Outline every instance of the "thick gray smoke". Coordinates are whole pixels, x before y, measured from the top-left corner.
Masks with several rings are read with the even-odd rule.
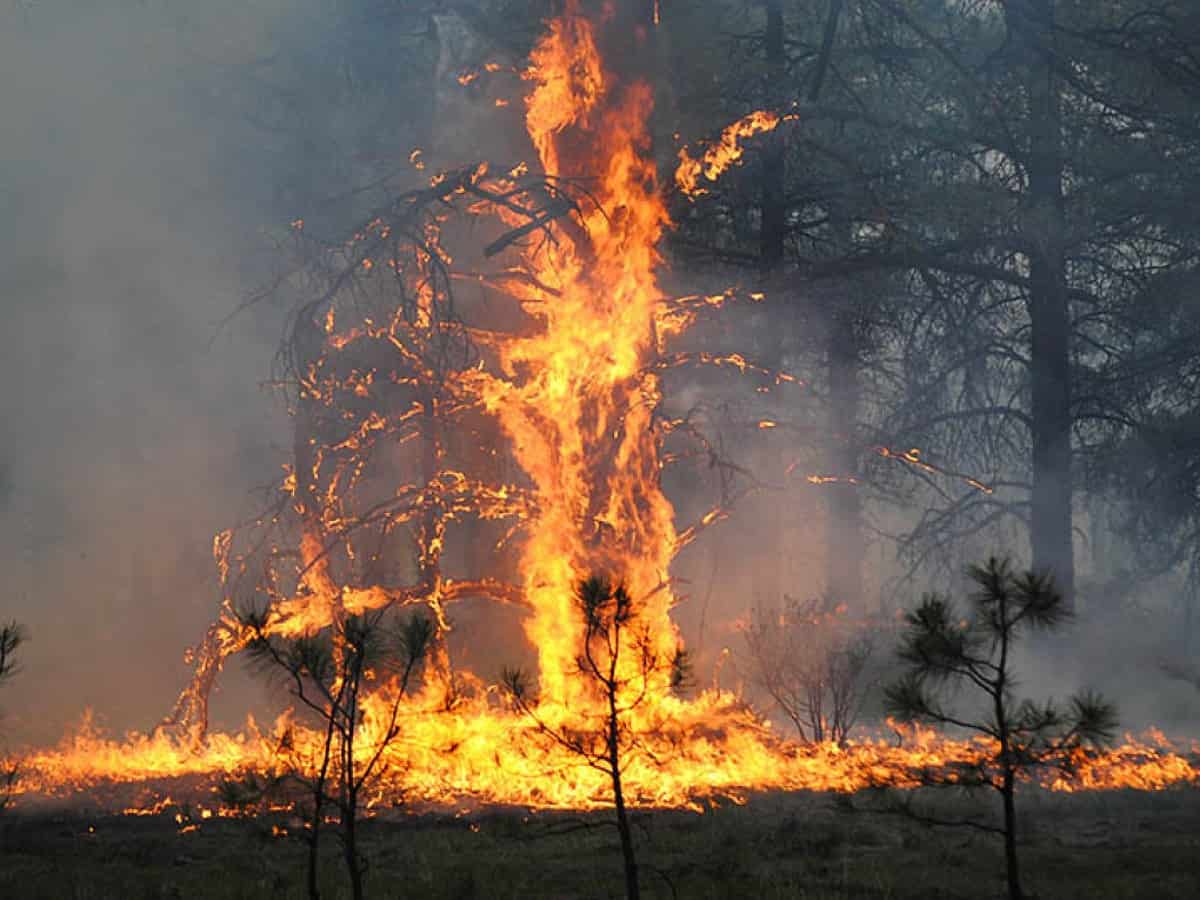
[[[251,128],[215,114],[210,90],[222,60],[246,58],[259,41],[266,48],[272,17],[239,15],[219,4],[189,4],[190,23],[165,6],[130,4],[35,3],[0,10],[0,107],[5,118],[0,153],[0,292],[7,337],[0,364],[5,389],[0,397],[0,564],[4,572],[0,614],[26,624],[32,638],[22,654],[23,673],[4,697],[5,730],[13,740],[51,741],[89,705],[114,729],[151,726],[186,679],[182,650],[200,636],[219,599],[208,549],[213,533],[247,509],[247,490],[273,476],[279,405],[255,387],[267,376],[277,327],[263,311],[240,317],[229,329],[218,329],[253,275],[248,251],[268,218],[267,193],[249,190],[269,173],[254,170],[256,156],[236,150]]]

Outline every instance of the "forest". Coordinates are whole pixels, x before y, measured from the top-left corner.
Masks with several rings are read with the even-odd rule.
[[[471,897],[1192,898],[1200,882],[1200,301],[1200,40],[1200,8],[1184,0],[279,0],[119,0],[89,11],[58,0],[20,0],[0,14],[0,89],[12,133],[0,155],[0,295],[11,324],[0,452],[0,531],[6,587],[0,607],[0,895],[17,897]]]

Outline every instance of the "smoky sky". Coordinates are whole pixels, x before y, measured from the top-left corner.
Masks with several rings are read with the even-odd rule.
[[[278,470],[279,403],[262,390],[277,329],[269,311],[256,310],[220,327],[254,278],[254,240],[275,214],[262,154],[254,153],[254,131],[216,116],[212,99],[224,62],[269,46],[279,21],[267,4],[252,15],[221,3],[177,5],[29,3],[0,10],[0,293],[7,338],[0,360],[0,526],[3,575],[0,615],[23,622],[29,633],[20,676],[2,698],[6,733],[15,740],[51,741],[89,705],[114,730],[153,725],[186,680],[183,650],[198,639],[220,600],[208,553],[212,535],[246,509],[248,491]]]

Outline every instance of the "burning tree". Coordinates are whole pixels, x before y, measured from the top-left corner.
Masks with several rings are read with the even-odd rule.
[[[442,633],[448,629],[446,606],[466,598],[484,598],[529,609],[526,632],[541,654],[545,689],[563,697],[574,648],[555,639],[575,565],[620,561],[668,635],[670,594],[660,588],[678,544],[670,506],[658,483],[660,341],[685,326],[694,309],[664,301],[655,285],[656,243],[667,220],[655,183],[644,125],[652,100],[643,82],[623,84],[604,68],[591,23],[572,5],[532,54],[526,122],[545,174],[531,175],[525,163],[494,174],[486,164],[433,177],[430,187],[404,193],[373,212],[348,240],[322,241],[294,222],[295,263],[270,289],[304,291],[280,358],[295,420],[294,452],[274,504],[250,528],[220,535],[215,550],[228,587],[224,612],[196,653],[196,677],[170,717],[179,726],[204,729],[207,695],[224,659],[246,646],[249,635],[231,612],[238,596],[271,608],[267,629],[288,637],[342,616],[393,605],[426,605]],[[496,578],[485,570],[505,567],[485,558],[466,579],[447,575],[447,528],[465,520],[499,524],[477,543],[502,547],[521,537],[517,578]],[[471,238],[486,234],[483,252],[445,249],[445,231],[461,220],[475,220]],[[455,281],[480,285],[484,303],[460,304]],[[519,479],[502,479],[508,459],[522,472]],[[484,267],[491,257],[503,257],[500,269]],[[448,677],[448,659],[434,667]]]
[[[390,627],[381,611],[348,618],[329,630],[287,639],[269,633],[266,613],[246,610],[240,617],[253,636],[247,648],[254,663],[264,670],[283,674],[300,705],[316,717],[321,737],[313,746],[300,746],[292,734],[285,739],[285,757],[293,760],[284,776],[301,784],[310,797],[306,838],[309,848],[307,878],[309,898],[319,900],[317,881],[321,832],[327,809],[336,810],[344,860],[355,899],[362,900],[365,865],[358,848],[357,827],[362,796],[386,765],[384,753],[401,734],[401,705],[431,645],[433,626],[429,620],[416,614]],[[383,688],[366,697],[365,684],[389,676]]]
[[[348,239],[324,240],[293,222],[290,264],[268,292],[301,292],[280,357],[280,383],[287,388],[294,425],[292,456],[271,506],[249,526],[218,535],[214,549],[227,590],[222,613],[195,654],[196,674],[169,721],[199,734],[207,723],[207,696],[224,660],[264,635],[292,639],[372,611],[407,606],[427,607],[440,637],[450,630],[447,607],[466,598],[481,598],[521,608],[528,642],[537,649],[542,697],[565,704],[588,693],[575,670],[579,640],[562,633],[577,570],[623,571],[658,657],[669,657],[678,645],[669,572],[674,555],[722,515],[714,508],[696,525],[678,532],[660,481],[664,441],[693,431],[662,408],[662,372],[671,367],[701,363],[757,371],[743,359],[668,351],[668,341],[727,297],[664,297],[657,283],[658,242],[669,220],[657,184],[647,125],[654,98],[646,81],[621,78],[606,65],[600,48],[607,40],[620,47],[628,37],[596,25],[571,2],[531,53],[525,121],[543,173],[523,163],[502,170],[483,164],[433,176],[428,187],[406,191],[373,210]],[[447,703],[460,692],[445,641],[439,640],[429,669]],[[451,526],[474,523],[473,545],[509,551],[517,562],[475,549],[472,557],[450,541]],[[238,607],[264,610],[259,633],[238,618]],[[465,283],[480,289],[480,299],[464,300],[457,288]],[[448,247],[465,233],[466,247]]]
[[[779,753],[767,729],[735,699],[715,691],[683,701],[673,695],[669,665],[681,643],[670,611],[677,601],[670,569],[678,552],[726,515],[725,502],[715,503],[690,527],[679,527],[662,483],[663,467],[691,458],[711,462],[713,453],[694,417],[676,415],[664,397],[667,371],[702,364],[741,374],[762,394],[795,380],[741,357],[688,349],[677,341],[698,317],[719,311],[736,292],[671,298],[659,286],[659,243],[669,221],[651,149],[652,90],[645,79],[623,77],[605,60],[629,45],[619,20],[592,20],[572,1],[530,53],[524,121],[540,166],[483,164],[442,172],[373,206],[350,233],[326,236],[297,219],[284,240],[286,266],[264,292],[292,302],[277,371],[293,420],[291,455],[261,515],[216,537],[214,550],[225,590],[220,615],[194,653],[195,674],[168,721],[177,729],[202,741],[209,693],[225,660],[238,652],[329,635],[336,653],[345,653],[348,622],[405,608],[426,610],[434,631],[421,685],[406,691],[420,737],[404,747],[460,790],[468,772],[471,792],[546,792],[545,784],[522,785],[493,760],[522,769],[521,734],[530,723],[489,702],[489,688],[451,656],[452,605],[479,599],[514,609],[537,660],[538,716],[557,727],[586,731],[609,710],[580,661],[598,639],[612,640],[621,705],[637,659],[649,662],[632,719],[657,725],[674,770],[670,779],[639,770],[649,796],[685,798],[700,774],[720,770],[731,787],[778,776]],[[621,572],[629,605],[618,628],[585,632],[561,627],[574,619],[577,572]],[[709,181],[735,162],[736,142],[701,167]],[[579,786],[570,802],[594,803],[604,786]],[[561,754],[537,770],[561,768]],[[689,728],[707,739],[685,741]]]
[[[633,755],[646,748],[639,739],[639,730],[647,727],[646,721],[637,721],[638,712],[665,677],[672,687],[681,687],[687,677],[687,653],[679,646],[668,658],[662,655],[648,624],[639,621],[637,605],[622,583],[615,586],[605,576],[593,575],[579,582],[574,593],[576,613],[582,624],[582,650],[576,661],[578,672],[600,701],[581,723],[578,718],[553,711],[534,699],[526,674],[517,668],[504,671],[503,682],[517,709],[535,722],[540,733],[578,759],[603,773],[611,782],[611,797],[623,855],[627,898],[634,900],[640,896],[639,876],[628,813],[623,775]]]
[[[1085,745],[1110,742],[1117,725],[1114,706],[1087,692],[1072,698],[1065,710],[1050,701],[1017,700],[1013,693],[1016,682],[1012,663],[1017,641],[1026,632],[1055,630],[1070,619],[1070,611],[1049,575],[1013,572],[1009,561],[992,558],[985,565],[969,567],[968,574],[977,585],[969,618],[963,620],[947,598],[931,594],[906,619],[908,628],[898,654],[909,670],[905,676],[885,691],[890,711],[903,720],[928,722],[967,730],[989,742],[992,751],[970,765],[924,776],[926,784],[996,790],[1002,799],[1003,824],[999,827],[972,820],[957,822],[921,817],[935,825],[966,825],[1003,835],[1010,900],[1023,898],[1018,869],[1015,799],[1018,778],[1048,765],[1068,768],[1077,762]],[[945,702],[945,690],[962,687],[973,690],[987,707],[979,716]]]

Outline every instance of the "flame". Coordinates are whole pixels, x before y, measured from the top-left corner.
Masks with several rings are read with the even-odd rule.
[[[900,788],[915,788],[933,772],[974,771],[997,751],[985,740],[951,740],[929,729],[892,725],[892,736],[859,737],[842,746],[830,743],[803,746],[781,740],[770,727],[744,712],[732,713],[729,697],[706,691],[698,699],[666,709],[664,744],[687,734],[685,748],[652,762],[647,756],[631,759],[627,772],[631,803],[644,808],[702,808],[701,801],[721,797],[740,800],[750,791],[779,790],[848,793],[885,785]],[[415,716],[403,750],[395,750],[381,792],[434,808],[454,808],[466,803],[518,804],[536,808],[596,808],[608,805],[606,775],[586,766],[563,767],[563,761],[527,721],[480,714],[478,710],[439,715],[427,708]],[[201,751],[167,735],[128,735],[121,741],[103,738],[88,719],[56,749],[36,753],[23,760],[21,791],[59,797],[102,785],[160,783],[158,789],[141,789],[138,802],[116,807],[128,815],[168,815],[173,805],[188,808],[201,820],[245,814],[214,801],[205,785],[214,776],[235,776],[246,771],[283,772],[282,734],[292,735],[291,757],[317,759],[319,735],[296,727],[285,714],[271,731],[261,731],[252,721],[240,736],[212,735]],[[1157,730],[1140,735],[1125,734],[1123,744],[1107,752],[1078,753],[1068,772],[1050,768],[1033,777],[1033,783],[1052,792],[1107,790],[1154,791],[1200,784],[1199,745],[1183,751]],[[378,708],[368,707],[364,735],[377,740]],[[712,730],[713,721],[725,721],[725,729]],[[204,776],[189,787],[188,776]]]
[[[770,110],[757,110],[732,123],[723,130],[717,142],[710,146],[698,157],[693,157],[685,145],[678,153],[678,165],[675,176],[676,185],[684,195],[693,200],[709,192],[700,183],[702,177],[709,182],[716,181],[727,169],[741,162],[743,154],[742,141],[756,135],[772,131],[784,120],[796,117],[792,115],[782,117]]]
[[[563,623],[573,621],[572,594],[579,573],[596,570],[622,574],[665,651],[678,641],[669,616],[670,592],[659,590],[668,572],[675,540],[673,511],[657,483],[657,440],[650,423],[659,394],[657,377],[648,371],[656,348],[655,325],[661,299],[654,272],[660,261],[656,247],[669,218],[657,193],[645,124],[651,115],[652,95],[646,84],[616,85],[600,58],[590,22],[568,10],[534,51],[526,78],[535,86],[526,102],[526,125],[545,172],[553,177],[599,172],[594,203],[581,214],[583,234],[526,254],[525,263],[538,282],[554,288],[553,303],[536,303],[530,310],[543,329],[512,341],[502,352],[503,378],[480,377],[483,396],[510,436],[519,463],[535,483],[541,506],[530,526],[521,566],[526,596],[534,612],[527,625],[529,640],[538,649],[543,692],[560,703],[579,700],[577,680],[570,678],[580,649]],[[521,382],[511,378],[518,370],[533,373]]]
[[[420,602],[432,609],[441,633],[449,629],[444,607],[459,597],[486,596],[525,607],[524,633],[537,653],[542,721],[583,723],[600,702],[577,671],[582,635],[571,594],[579,576],[598,570],[623,578],[659,654],[669,658],[681,641],[669,613],[675,601],[669,574],[675,553],[728,514],[712,507],[692,527],[676,530],[674,509],[660,486],[663,437],[683,423],[656,418],[662,370],[688,362],[723,367],[793,385],[796,378],[755,365],[739,354],[670,353],[666,345],[703,311],[720,308],[734,293],[666,299],[659,287],[659,240],[670,222],[657,185],[647,126],[654,102],[648,84],[621,80],[602,60],[594,25],[570,2],[531,54],[524,120],[543,173],[556,183],[589,176],[589,200],[553,226],[553,239],[514,247],[504,282],[532,324],[513,333],[473,333],[492,356],[454,375],[442,409],[480,408],[498,423],[528,484],[490,484],[447,466],[434,445],[429,479],[393,490],[393,525],[410,524],[419,534],[419,584],[403,589],[341,583],[321,535],[347,526],[340,497],[362,470],[340,462],[388,437],[400,444],[422,437],[415,424],[429,414],[428,401],[385,413],[370,405],[379,393],[421,378],[363,364],[339,369],[336,358],[359,346],[385,346],[419,370],[405,337],[434,330],[442,311],[429,281],[417,285],[410,313],[344,324],[331,305],[319,329],[326,355],[309,365],[301,380],[301,403],[329,407],[339,396],[361,406],[338,443],[302,446],[281,480],[281,494],[302,522],[295,586],[274,599],[264,628],[279,636],[300,636],[328,626],[342,615]],[[666,672],[654,674],[629,724],[654,751],[630,756],[623,774],[630,804],[698,808],[698,799],[771,789],[849,792],[880,784],[916,786],[923,771],[982,761],[995,748],[912,729],[898,731],[900,740],[871,737],[837,745],[801,746],[782,739],[736,695],[713,688],[687,700],[675,695]],[[445,805],[469,801],[583,809],[608,804],[608,776],[539,737],[538,726],[498,700],[496,689],[467,672],[455,673],[464,689],[450,698],[446,661],[441,659],[416,695],[403,701],[403,741],[391,741],[398,686],[374,675],[363,701],[358,751],[367,759],[386,743],[383,773],[371,809],[392,797]],[[240,734],[159,732],[107,739],[89,718],[56,748],[23,759],[20,791],[56,795],[94,787],[287,770],[319,759],[322,732],[286,713],[267,730],[250,721]],[[1057,774],[1041,782],[1050,790],[1133,788],[1147,790],[1200,782],[1200,769],[1160,734],[1099,754],[1079,754],[1072,775]],[[514,523],[499,543],[520,531],[516,588],[488,579],[454,580],[440,572],[447,522],[467,514]],[[780,115],[758,111],[734,123],[696,160],[683,149],[675,183],[691,197],[741,157],[741,140],[777,128]],[[221,617],[191,656],[197,673],[174,718],[189,723],[188,706],[202,703],[224,661],[251,639],[225,599]],[[501,185],[511,198],[529,167],[524,162],[499,176],[484,167],[429,179],[447,197],[479,191],[479,207],[504,219],[514,211],[488,199],[487,185]],[[393,277],[404,268],[395,258],[378,265],[354,248],[389,235],[378,219],[364,228],[347,252],[361,278]],[[124,807],[129,814],[170,815],[183,784]],[[212,549],[224,582],[242,565],[232,551],[233,532],[221,532]],[[204,819],[236,812],[211,805],[176,820],[182,834],[203,828]],[[879,450],[879,454],[942,475],[916,451]],[[451,264],[430,224],[424,260]],[[853,479],[812,475],[814,485]]]

